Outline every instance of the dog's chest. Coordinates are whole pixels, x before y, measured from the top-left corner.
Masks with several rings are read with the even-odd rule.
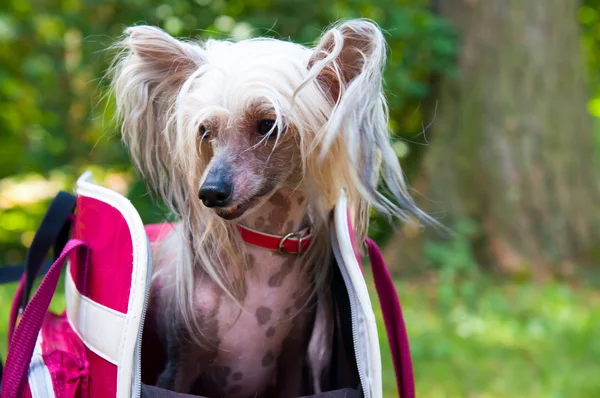
[[[281,390],[290,366],[294,367],[302,362],[302,358],[297,356],[306,352],[306,346],[310,332],[312,307],[307,301],[310,295],[311,283],[306,267],[303,268],[298,257],[269,252],[262,249],[249,248],[248,253],[249,270],[246,282],[246,293],[241,310],[232,300],[222,297],[216,313],[218,352],[210,367],[202,378],[209,378],[211,385],[222,384],[222,393],[229,397],[259,396],[266,393],[266,389],[274,387]],[[300,367],[295,371],[300,375]]]

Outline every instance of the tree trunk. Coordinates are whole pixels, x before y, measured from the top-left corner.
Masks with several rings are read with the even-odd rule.
[[[457,26],[460,41],[457,78],[442,82],[439,92],[439,105],[430,141],[415,188],[431,200],[421,204],[432,213],[443,210],[442,222],[452,228],[460,220],[471,219],[480,226],[478,233],[469,237],[477,260],[481,265],[511,270],[558,271],[590,257],[600,235],[600,185],[594,157],[592,125],[586,109],[587,93],[577,17],[578,0],[440,0],[439,12]],[[399,253],[387,252],[397,260],[403,256],[404,244]]]

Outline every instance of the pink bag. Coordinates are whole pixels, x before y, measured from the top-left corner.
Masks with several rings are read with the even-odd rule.
[[[165,358],[152,357],[144,347],[155,345],[156,338],[151,308],[147,308],[152,264],[150,242],[160,240],[171,226],[164,224],[144,226],[137,211],[125,197],[91,182],[91,173],[86,173],[77,181],[76,196],[61,192],[54,201],[34,239],[27,258],[27,272],[23,275],[14,299],[9,326],[9,347],[2,382],[1,398],[32,397],[82,398],[89,397],[191,397],[162,390],[151,386]],[[332,287],[336,312],[333,366],[326,382],[329,391],[311,397],[382,397],[381,362],[377,327],[346,207],[346,199],[342,193],[334,212],[332,240],[336,263]],[[375,284],[381,304],[396,374],[399,394],[404,398],[415,397],[413,374],[407,335],[396,290],[378,248],[372,240],[366,239]],[[66,261],[65,286],[66,309],[61,315],[52,313],[47,310]],[[55,250],[55,260],[33,297],[29,300],[31,284],[52,244]]]

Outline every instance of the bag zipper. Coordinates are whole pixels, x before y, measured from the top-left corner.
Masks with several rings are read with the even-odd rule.
[[[351,314],[352,333],[354,346],[357,347],[362,343],[358,329],[362,326],[362,322],[358,319],[359,304],[354,291],[347,288],[350,300]],[[357,361],[357,368],[365,396],[364,398],[371,398],[371,391],[369,387],[365,360],[362,350],[355,350],[355,353]],[[342,275],[347,287],[350,284],[349,277],[346,270],[342,270]]]
[[[343,192],[336,205],[334,219],[334,227],[331,231],[332,248],[347,290],[351,312],[351,318],[352,332],[357,369],[365,398],[382,398],[381,361],[379,342],[376,321],[373,311],[368,290],[357,259],[350,232],[351,226],[348,217],[347,200]]]
[[[364,321],[359,319],[360,304],[346,267],[342,266],[339,267],[348,293],[351,312],[351,325],[354,348],[358,373],[364,395],[364,398],[371,398],[371,390],[369,382],[369,377],[367,373],[366,364],[367,359],[363,355],[363,349],[359,349],[359,347],[364,346],[364,339],[361,339],[359,329],[363,329]],[[332,235],[334,252],[338,264],[343,264],[343,260],[335,231]]]
[[[146,285],[144,291],[144,300],[137,340],[134,352],[134,370],[133,368],[134,377],[132,389],[133,391],[132,397],[136,398],[141,398],[141,348],[144,325],[149,299],[149,294],[151,285],[153,262],[151,246],[148,238],[147,240],[148,258],[146,281]]]

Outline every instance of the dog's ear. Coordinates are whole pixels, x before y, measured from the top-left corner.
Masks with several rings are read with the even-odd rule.
[[[116,101],[116,117],[122,122],[121,129],[123,139],[137,168],[153,189],[169,203],[169,197],[174,192],[173,181],[179,181],[173,166],[172,149],[177,138],[175,124],[168,122],[174,119],[174,105],[182,88],[189,79],[203,65],[203,49],[199,44],[177,40],[158,28],[147,26],[138,26],[126,29],[124,38],[114,46],[118,51],[112,68],[109,72],[112,79],[112,92]]]
[[[380,79],[381,70],[385,62],[385,40],[379,28],[373,23],[367,20],[351,20],[334,27],[329,30],[322,36],[311,57],[308,65],[309,69],[318,73],[317,80],[324,90],[329,93],[333,101],[338,102],[340,96],[352,81],[361,75],[366,74],[371,78]]]
[[[168,75],[168,79],[173,83],[180,83],[198,68],[201,62],[200,53],[196,46],[176,39],[160,29],[152,26],[137,26],[128,28],[125,31],[126,36],[123,43],[133,55],[137,56],[143,65],[154,70],[154,72],[161,76]]]
[[[333,27],[324,34],[310,56],[306,84],[315,80],[318,87],[331,103],[331,112],[327,121],[315,138],[320,148],[319,159],[326,159],[334,142],[338,142],[345,148],[350,169],[342,182],[351,200],[354,215],[361,214],[359,218],[368,219],[368,205],[372,204],[377,209],[387,215],[395,215],[404,221],[411,222],[413,214],[424,220],[433,220],[419,209],[409,193],[399,161],[390,142],[388,110],[383,89],[383,69],[386,59],[386,44],[381,30],[371,21],[361,19],[347,21]],[[380,182],[391,196],[383,195],[378,189]],[[366,222],[358,235],[366,236]]]

